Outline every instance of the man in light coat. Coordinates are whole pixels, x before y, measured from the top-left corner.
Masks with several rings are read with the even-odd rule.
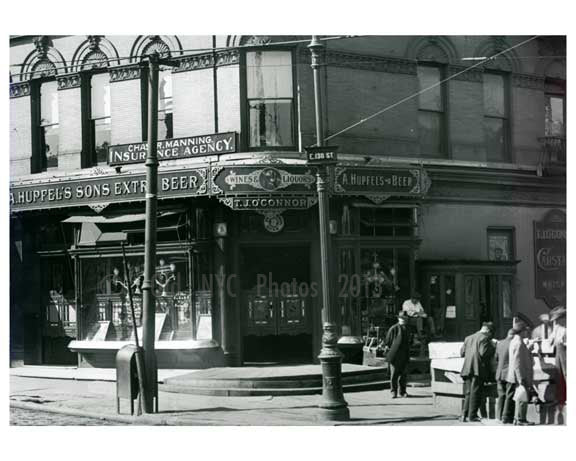
[[[465,338],[460,354],[464,359],[461,375],[464,381],[464,397],[461,420],[463,422],[469,421],[474,422],[479,422],[478,412],[482,399],[482,395],[484,383],[490,379],[492,372],[491,362],[494,355],[495,349],[491,339],[494,325],[490,322],[485,322],[479,331]]]
[[[498,342],[496,349],[497,366],[495,375],[497,387],[497,417],[503,424],[511,424],[513,420],[515,405],[513,398],[514,394],[514,389],[508,386],[507,378],[509,367],[509,351],[510,343],[513,338],[515,333],[513,329],[510,329],[505,338]]]
[[[516,400],[516,407],[514,424],[523,426],[535,424],[527,421],[527,409],[533,385],[533,360],[532,355],[525,343],[524,339],[528,337],[529,331],[525,325],[519,324],[513,328],[514,332],[514,336],[510,342],[509,351],[509,367],[506,380],[508,383],[507,393],[515,393],[521,385],[523,389],[524,398]]]

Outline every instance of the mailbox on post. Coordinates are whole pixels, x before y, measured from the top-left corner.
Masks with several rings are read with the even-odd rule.
[[[126,345],[119,350],[116,357],[117,409],[117,413],[120,413],[120,398],[130,399],[131,416],[134,414],[134,401],[138,396],[139,390],[139,386],[136,359],[137,349],[136,345]]]

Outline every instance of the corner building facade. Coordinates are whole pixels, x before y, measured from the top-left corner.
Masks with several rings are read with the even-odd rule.
[[[255,363],[310,363],[317,360],[321,339],[320,257],[315,166],[306,163],[305,148],[315,144],[314,90],[307,36],[15,36],[11,38],[10,127],[10,263],[11,363],[113,366],[116,351],[135,337],[127,287],[131,287],[137,326],[141,320],[141,289],[144,247],[145,146],[148,120],[146,55],[156,52],[172,61],[160,68],[158,113],[159,191],[155,292],[156,300],[156,347],[160,368],[198,368]],[[460,339],[491,319],[502,336],[516,315],[534,322],[538,315],[565,301],[566,239],[565,58],[565,37],[409,36],[325,37],[321,71],[325,144],[338,146],[338,163],[332,167],[330,213],[332,298],[341,309],[340,335],[362,337],[372,326],[386,327],[414,290],[421,292],[423,305],[446,340]]]

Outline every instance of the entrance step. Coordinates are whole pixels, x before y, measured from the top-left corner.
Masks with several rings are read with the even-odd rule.
[[[159,387],[161,391],[201,395],[226,396],[246,396],[269,395],[275,396],[288,395],[309,395],[322,393],[322,379],[320,365],[302,365],[286,367],[253,367],[225,368],[202,370],[196,372],[167,379]],[[389,376],[387,368],[369,367],[347,364],[343,364],[342,381],[344,392],[361,392],[371,390],[385,389],[389,387]]]

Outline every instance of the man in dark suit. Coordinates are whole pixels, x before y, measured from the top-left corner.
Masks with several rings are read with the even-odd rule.
[[[497,392],[498,396],[497,401],[497,417],[503,424],[511,424],[513,420],[515,405],[513,398],[514,394],[514,389],[508,386],[507,379],[509,364],[509,353],[510,343],[516,332],[512,329],[507,332],[507,337],[498,342],[496,349],[497,368],[496,373]]]
[[[461,421],[466,422],[479,422],[478,412],[482,398],[482,394],[484,383],[490,378],[491,372],[491,363],[495,350],[491,340],[493,330],[493,326],[491,322],[485,322],[479,331],[465,338],[460,354],[464,359],[461,375],[464,380],[464,397]]]
[[[409,353],[412,338],[407,326],[408,316],[403,311],[398,314],[398,323],[392,326],[387,332],[384,344],[388,350],[387,359],[389,365],[391,380],[391,388],[392,398],[397,398],[399,390],[401,397],[409,397],[406,391],[407,377],[407,371],[409,360]]]

